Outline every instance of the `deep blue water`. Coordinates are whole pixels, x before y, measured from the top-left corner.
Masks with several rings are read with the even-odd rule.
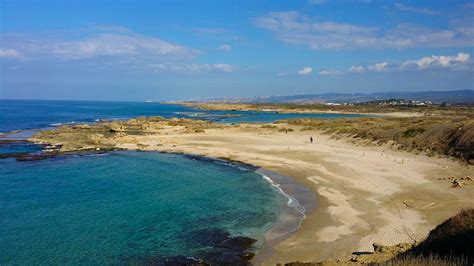
[[[286,200],[258,174],[252,171],[221,163],[196,160],[180,155],[137,152],[117,152],[99,156],[75,156],[31,162],[12,163],[12,159],[0,160],[0,218],[0,265],[46,265],[77,264],[94,265],[143,262],[156,257],[166,257],[178,255],[195,256],[213,247],[196,241],[195,234],[201,230],[212,228],[222,229],[234,235],[250,236],[259,239],[275,223]]]
[[[161,116],[166,118],[173,117],[181,117],[212,120],[217,122],[226,123],[253,122],[271,122],[282,119],[306,117],[325,118],[352,117],[358,115],[324,114],[280,114],[272,112],[211,111],[199,110],[179,105],[162,104],[158,103],[132,102],[105,102],[83,101],[46,101],[24,100],[0,100],[0,132],[7,132],[17,130],[38,129],[66,123],[92,122],[102,119],[125,119],[140,116]],[[229,114],[240,116],[235,117],[224,117]]]
[[[46,101],[24,100],[0,100],[0,132],[6,132],[15,130],[36,129],[43,128],[66,123],[93,122],[99,119],[124,119],[141,116],[185,117],[176,113],[183,112],[191,112],[195,110],[183,106],[154,103],[134,102],[103,102],[81,101]]]

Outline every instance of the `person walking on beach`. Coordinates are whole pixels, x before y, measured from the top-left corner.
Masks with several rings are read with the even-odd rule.
[[[310,142],[313,143],[313,139],[311,135],[310,138]]]

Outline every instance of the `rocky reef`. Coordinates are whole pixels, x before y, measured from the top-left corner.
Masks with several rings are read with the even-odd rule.
[[[124,142],[136,144],[140,148],[141,143],[134,143],[135,139],[134,137],[152,135],[156,136],[180,133],[180,134],[193,133],[203,133],[206,129],[222,127],[224,126],[201,120],[197,120],[178,118],[166,119],[159,117],[141,117],[124,121],[108,121],[91,124],[73,125],[66,125],[55,128],[51,130],[44,130],[32,136],[29,140],[38,144],[44,144],[53,147],[59,147],[56,151],[63,152],[94,151],[104,151],[117,150],[122,149],[117,145]]]
[[[197,230],[187,237],[194,239],[188,242],[197,243],[203,251],[192,256],[187,256],[181,255],[164,258],[159,256],[151,257],[125,257],[121,259],[125,264],[138,265],[187,265],[191,266],[218,265],[251,265],[250,260],[254,257],[254,253],[252,251],[252,246],[257,240],[243,236],[233,236],[228,232],[222,229],[216,228],[208,228],[210,229]]]

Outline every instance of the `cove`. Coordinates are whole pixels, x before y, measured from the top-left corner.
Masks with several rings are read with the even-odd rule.
[[[72,156],[29,162],[18,162],[11,159],[0,160],[0,200],[2,204],[0,226],[0,264],[102,264],[159,262],[177,256],[189,256],[203,259],[223,247],[215,245],[215,239],[224,235],[249,237],[259,240],[254,246],[262,246],[266,232],[277,222],[288,199],[251,168],[233,166],[217,161],[199,159],[183,155],[148,152],[114,152],[98,155]]]

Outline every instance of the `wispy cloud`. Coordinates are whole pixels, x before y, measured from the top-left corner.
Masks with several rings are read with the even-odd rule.
[[[366,71],[366,68],[363,66],[352,66],[349,68],[349,72],[356,73],[362,73]]]
[[[218,50],[226,52],[230,52],[232,50],[232,46],[228,44],[221,44],[223,45],[219,45],[217,48]]]
[[[420,14],[429,15],[438,15],[441,13],[439,12],[428,8],[422,7],[418,7],[407,5],[398,2],[394,4],[395,8],[396,8],[401,11],[407,12],[411,12]]]
[[[255,22],[258,27],[265,29],[274,33],[278,39],[288,44],[297,45],[303,45],[315,50],[340,49],[381,48],[396,48],[429,47],[472,47],[474,40],[474,36],[468,32],[462,30],[461,26],[449,29],[441,29],[429,28],[408,24],[401,24],[393,28],[385,29],[364,25],[360,25],[323,20],[303,15],[298,12],[292,11],[287,12],[271,12],[256,19]],[[473,27],[467,27],[464,24],[464,29]]]
[[[343,73],[343,72],[338,70],[332,69],[326,69],[328,70],[323,70],[318,73],[321,75],[326,76],[339,75]]]
[[[34,59],[37,57],[53,57],[64,60],[79,60],[100,57],[116,58],[120,57],[157,59],[158,58],[188,59],[196,56],[201,53],[199,50],[166,41],[155,37],[145,36],[130,32],[100,32],[72,40],[60,39],[37,38],[24,36],[20,38],[9,39],[7,35],[5,39],[4,46],[13,48],[7,48],[6,50],[14,50],[30,59]]]
[[[182,72],[192,72],[196,73],[209,72],[222,72],[229,73],[237,71],[240,67],[228,64],[200,64],[178,63],[161,63],[159,64],[150,64],[149,67],[154,70],[159,71]]]
[[[17,59],[23,58],[22,54],[16,50],[12,49],[0,49],[0,58],[19,58]]]
[[[202,52],[198,49],[167,41],[157,37],[138,34],[126,28],[113,26],[102,26],[80,31],[80,34],[71,34],[73,37],[63,32],[59,34],[51,34],[33,35],[24,33],[18,34],[3,33],[0,54],[0,58],[8,58],[21,59],[26,63],[33,61],[46,62],[54,62],[58,61],[73,66],[93,66],[97,68],[124,68],[148,71],[161,71],[201,73],[214,72],[229,73],[239,70],[238,66],[224,63],[212,64],[203,63],[199,64],[193,62]],[[233,48],[226,43],[218,47],[221,51],[229,51]]]
[[[360,65],[356,66],[352,66],[348,69],[347,73],[357,73],[376,72],[385,72],[392,71],[398,69],[398,68],[395,63],[383,62],[373,64],[364,66]]]
[[[389,63],[387,62],[382,62],[372,65],[371,65],[366,68],[370,71],[374,71],[378,72],[387,71]]]
[[[59,56],[66,59],[77,59],[100,56],[119,56],[123,55],[130,56],[151,56],[156,57],[169,56],[177,58],[192,58],[200,53],[198,50],[172,43],[157,38],[138,35],[103,34],[89,39],[59,43],[55,44],[52,51]]]
[[[310,67],[306,67],[298,71],[298,74],[301,75],[308,75],[312,73],[312,68]]]

